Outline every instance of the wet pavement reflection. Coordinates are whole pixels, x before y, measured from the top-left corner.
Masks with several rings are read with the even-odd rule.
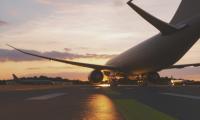
[[[83,119],[84,120],[123,120],[113,103],[110,98],[104,95],[100,94],[96,94],[89,96],[89,97],[86,109],[87,109],[84,113],[82,117]]]

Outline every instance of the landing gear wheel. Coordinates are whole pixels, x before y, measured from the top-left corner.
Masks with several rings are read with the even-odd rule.
[[[148,86],[148,82],[144,81],[138,81],[138,86],[141,87],[147,87]]]
[[[117,87],[118,85],[119,84],[117,80],[111,80],[110,83],[110,87]]]

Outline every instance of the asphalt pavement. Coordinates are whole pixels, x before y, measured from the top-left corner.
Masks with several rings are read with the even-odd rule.
[[[172,87],[165,86],[149,87],[125,86],[120,86],[116,88],[97,86],[75,86],[67,86],[57,87],[46,89],[31,89],[30,87],[26,87],[26,89],[7,90],[0,90],[0,119],[3,120],[128,120],[144,120],[158,119],[163,120],[200,120],[200,86]]]

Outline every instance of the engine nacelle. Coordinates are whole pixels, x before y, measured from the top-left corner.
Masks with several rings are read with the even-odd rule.
[[[157,73],[152,73],[150,74],[149,74],[145,77],[148,77],[146,79],[151,82],[154,83],[158,82],[160,79],[160,75]]]
[[[102,82],[104,77],[103,73],[99,70],[95,70],[91,72],[88,78],[89,81],[93,83],[98,83]]]

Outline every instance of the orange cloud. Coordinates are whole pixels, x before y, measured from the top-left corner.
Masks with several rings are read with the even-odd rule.
[[[0,26],[3,26],[9,24],[7,22],[0,20]]]

